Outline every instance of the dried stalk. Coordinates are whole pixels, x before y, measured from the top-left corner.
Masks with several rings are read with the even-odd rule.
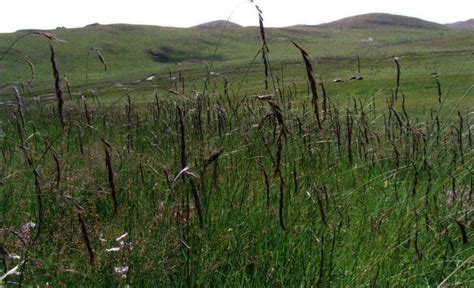
[[[57,103],[59,118],[61,125],[63,129],[65,128],[64,113],[63,111],[64,101],[61,88],[61,82],[58,69],[57,67],[56,58],[56,53],[52,45],[50,45],[51,55],[51,61],[53,73],[53,75],[55,79],[55,91],[58,103]]]
[[[109,186],[111,190],[111,192],[114,208],[114,214],[117,214],[118,210],[118,205],[117,192],[115,183],[115,179],[110,152],[110,151],[112,147],[106,140],[102,139],[102,141],[104,145],[106,167],[107,167],[108,177]]]
[[[84,241],[89,255],[89,261],[91,265],[95,265],[95,254],[93,249],[92,246],[88,232],[86,224],[82,216],[83,209],[81,206],[77,205],[75,206],[78,219],[78,220],[81,226],[81,230],[83,238]]]
[[[181,156],[180,159],[182,171],[187,168],[187,162],[186,145],[185,128],[183,120],[182,110],[177,106],[177,111],[179,123],[180,137],[180,154]],[[192,178],[189,178],[189,182],[194,200],[196,209],[198,213],[199,222],[201,228],[204,228],[204,218],[200,194]]]
[[[305,64],[307,76],[310,85],[310,89],[312,96],[312,102],[314,113],[316,117],[318,128],[321,129],[322,127],[319,112],[318,95],[317,90],[317,86],[316,81],[313,75],[313,68],[308,54],[304,49],[294,42],[292,41],[293,45],[298,49],[299,49],[302,55]]]

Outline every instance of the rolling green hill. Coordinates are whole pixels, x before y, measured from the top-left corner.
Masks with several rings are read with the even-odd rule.
[[[423,20],[421,19],[411,17],[381,13],[370,13],[372,14],[357,15],[321,25],[320,26],[324,27],[348,29],[370,29],[393,28],[427,29],[435,29],[440,30],[447,29],[446,27],[440,24]]]
[[[121,24],[109,25],[92,25],[81,28],[71,29],[59,28],[49,32],[66,41],[65,43],[55,43],[59,68],[62,75],[66,76],[75,86],[102,81],[130,79],[139,79],[151,74],[168,74],[168,70],[177,71],[205,71],[205,66],[213,62],[214,69],[230,69],[236,66],[247,66],[260,48],[260,37],[258,27],[251,27],[223,30],[223,21],[217,21],[203,26],[192,28],[177,28]],[[413,18],[386,14],[369,14],[349,18],[319,26],[299,26],[266,29],[267,37],[270,49],[270,58],[285,63],[300,62],[300,56],[289,40],[299,42],[319,62],[334,62],[359,56],[363,59],[382,59],[393,55],[414,54],[426,55],[437,53],[470,51],[474,45],[474,32],[449,29],[444,26]],[[24,38],[15,45],[0,64],[0,85],[13,82],[31,82],[38,87],[42,87],[44,81],[52,79],[48,41],[43,37],[33,35]],[[28,32],[21,31],[14,33],[0,35],[0,51],[6,51],[14,40]],[[90,47],[99,48],[107,63],[108,69],[105,73],[95,54],[91,52]],[[33,81],[27,60],[34,64],[35,70]],[[227,26],[237,28],[231,24]]]
[[[216,29],[222,29],[226,28],[233,29],[244,28],[240,25],[229,21],[223,20],[217,20],[215,21],[209,22],[198,25],[193,27],[194,28]]]
[[[447,24],[445,25],[451,28],[458,29],[467,29],[474,30],[474,19],[470,19],[470,20],[463,21]]]

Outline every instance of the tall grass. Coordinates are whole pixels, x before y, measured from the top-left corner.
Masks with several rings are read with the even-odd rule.
[[[309,53],[295,43],[304,64],[310,90],[302,96],[290,81],[275,80],[265,64],[264,78],[280,84],[278,89],[266,85],[264,94],[253,85],[255,98],[240,94],[247,72],[238,82],[210,77],[208,71],[204,79],[182,81],[182,92],[172,82],[160,83],[148,102],[125,93],[112,103],[97,99],[65,100],[62,96],[60,72],[51,45],[51,57],[57,100],[43,103],[18,95],[18,102],[0,110],[4,135],[0,140],[2,154],[0,176],[2,193],[0,242],[3,250],[3,283],[8,285],[105,286],[133,285],[138,286],[397,286],[472,285],[474,280],[471,272],[473,224],[472,108],[463,109],[459,104],[442,107],[448,95],[444,94],[435,115],[414,115],[407,107],[407,102],[415,101],[404,94],[401,78],[401,60],[396,60],[396,90],[382,101],[367,104],[357,97],[343,104],[338,104],[320,80],[321,100]],[[260,22],[262,45],[268,53],[264,27]],[[460,99],[470,95],[470,89]]]

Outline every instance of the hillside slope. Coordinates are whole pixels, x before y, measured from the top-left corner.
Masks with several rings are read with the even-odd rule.
[[[358,29],[390,28],[399,28],[422,29],[446,29],[443,25],[416,18],[398,15],[395,15],[383,13],[372,13],[370,14],[366,14],[349,17],[332,22],[320,25],[323,27],[335,28]]]
[[[247,66],[261,46],[261,41],[258,27],[243,27],[236,29],[226,29],[221,40],[222,29],[184,28],[175,28],[140,25],[116,24],[114,25],[97,25],[73,29],[56,29],[49,32],[66,41],[65,43],[53,43],[57,52],[57,60],[60,72],[76,85],[101,81],[140,77],[152,73],[166,73],[170,70],[183,70],[198,69],[203,70],[213,61],[215,69],[222,67]],[[290,42],[292,40],[302,45],[315,59],[334,59],[359,55],[366,57],[373,55],[389,55],[411,52],[461,51],[471,49],[474,44],[473,31],[453,30],[440,25],[413,18],[392,15],[384,18],[379,14],[370,16],[364,15],[341,20],[321,26],[308,26],[265,29],[270,50],[270,57],[279,61],[299,61],[300,55]],[[32,35],[21,39],[16,43],[0,64],[0,85],[9,82],[30,82],[32,78],[28,60],[35,66],[34,81],[52,80],[50,59],[49,40],[37,35]],[[0,56],[17,39],[27,32],[21,31],[14,33],[0,34]],[[108,68],[106,73],[92,47],[99,49],[106,61]],[[205,27],[220,27],[222,20],[212,24]],[[354,29],[341,29],[337,27],[353,27]],[[376,25],[383,25],[384,29]],[[216,43],[220,43],[217,50]]]
[[[445,25],[451,28],[458,29],[474,29],[474,19],[469,19],[471,20],[457,22],[448,24]]]
[[[222,29],[226,28],[233,29],[242,28],[242,26],[238,24],[229,21],[223,20],[216,20],[218,21],[214,21],[201,24],[194,26],[193,28],[215,29]]]

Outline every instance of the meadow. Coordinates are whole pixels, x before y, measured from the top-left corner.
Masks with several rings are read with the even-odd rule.
[[[474,285],[473,149],[474,117],[474,33],[418,22],[409,22],[409,27],[400,26],[356,28],[296,26],[287,28],[235,27],[216,29],[196,28],[182,29],[150,26],[100,25],[77,29],[61,29],[29,35],[14,43],[26,31],[0,35],[0,51],[8,51],[0,62],[0,257],[0,286],[170,286],[372,287],[411,286],[468,287]],[[354,75],[363,76],[363,80],[348,80]]]

